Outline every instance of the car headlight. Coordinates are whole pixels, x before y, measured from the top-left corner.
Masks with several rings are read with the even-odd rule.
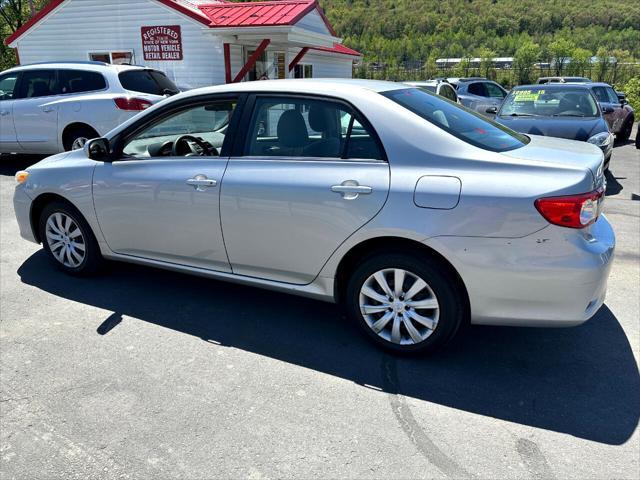
[[[608,132],[602,132],[589,138],[587,142],[595,145],[599,147],[605,147],[612,143],[613,139],[613,135]]]

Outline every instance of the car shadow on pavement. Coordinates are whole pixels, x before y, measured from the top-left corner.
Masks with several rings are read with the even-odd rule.
[[[613,445],[621,444],[629,439],[637,426],[640,414],[640,377],[631,347],[619,322],[605,305],[592,320],[581,326],[569,329],[542,329],[483,327],[469,327],[444,351],[427,357],[407,358],[389,356],[368,343],[334,305],[279,293],[144,267],[113,263],[104,274],[88,280],[68,276],[52,267],[42,250],[26,260],[17,271],[23,282],[60,297],[114,312],[97,329],[96,335],[114,335],[123,316],[147,322],[200,338],[206,341],[255,353],[352,381],[363,386],[430,402],[465,411]]]
[[[19,171],[25,169],[46,157],[39,155],[16,155],[0,154],[0,176],[14,176]]]

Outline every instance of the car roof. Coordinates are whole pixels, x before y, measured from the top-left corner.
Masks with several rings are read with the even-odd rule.
[[[39,69],[67,69],[91,71],[102,72],[106,69],[118,72],[130,70],[137,70],[150,69],[146,67],[135,65],[117,65],[94,61],[62,61],[60,62],[40,62],[16,66],[2,73],[8,72]]]
[[[441,83],[447,83],[440,80],[429,80],[425,81],[412,81],[402,82],[406,85],[419,87],[420,86],[436,86]]]
[[[210,93],[228,93],[259,92],[282,93],[331,93],[336,94],[369,90],[377,93],[394,90],[407,89],[407,85],[400,83],[385,81],[356,79],[320,78],[311,78],[309,79],[285,79],[243,82],[198,88],[181,94],[181,96],[200,95]]]
[[[511,89],[515,91],[519,90],[532,89],[558,90],[569,89],[578,89],[589,90],[591,83],[551,83],[549,84],[533,84],[516,86]]]

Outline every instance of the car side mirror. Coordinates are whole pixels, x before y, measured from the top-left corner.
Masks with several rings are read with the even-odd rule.
[[[615,111],[614,108],[607,106],[603,107],[602,106],[602,110],[603,114],[609,114],[614,112]]]
[[[99,161],[103,161],[108,159],[110,150],[109,140],[105,138],[96,138],[90,140],[85,144],[84,149],[85,155],[90,159]]]
[[[485,112],[489,114],[497,114],[498,108],[495,106],[493,106],[486,109]]]
[[[628,103],[626,98],[626,94],[623,92],[616,92],[619,102],[624,105],[624,104]]]

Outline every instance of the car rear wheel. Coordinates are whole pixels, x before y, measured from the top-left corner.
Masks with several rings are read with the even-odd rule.
[[[464,298],[452,277],[439,263],[426,258],[397,253],[378,255],[367,260],[356,269],[348,283],[345,301],[349,316],[360,326],[362,331],[379,346],[396,353],[413,354],[432,351],[446,344],[457,332],[464,317]]]
[[[102,263],[102,259],[97,242],[89,226],[80,213],[73,207],[63,202],[53,202],[44,208],[40,217],[39,230],[44,249],[49,257],[57,267],[68,273],[76,275],[88,275],[96,272]]]
[[[98,137],[98,134],[91,128],[87,126],[81,126],[74,128],[65,134],[63,141],[65,151],[68,151],[82,149],[88,140]]]
[[[630,117],[625,123],[620,131],[617,135],[617,137],[618,141],[623,142],[627,142],[631,135],[631,134],[633,127],[634,119]]]

